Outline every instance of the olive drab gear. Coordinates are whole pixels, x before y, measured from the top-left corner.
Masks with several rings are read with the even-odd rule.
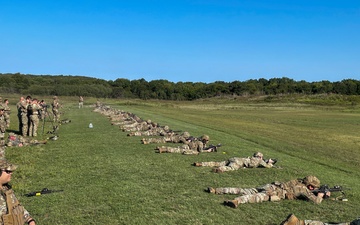
[[[307,186],[310,185],[314,187],[315,188],[319,188],[320,186],[320,181],[317,177],[310,175],[311,176],[307,176],[303,179],[303,183]]]
[[[25,210],[24,208],[19,202],[15,196],[12,189],[7,189],[9,190],[1,190],[2,195],[5,196],[6,200],[7,210],[8,208],[8,213],[1,216],[1,219],[4,225],[23,225],[25,222],[24,214]]]

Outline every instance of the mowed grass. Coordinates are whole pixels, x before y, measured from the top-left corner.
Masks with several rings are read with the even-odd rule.
[[[73,121],[68,124],[61,125],[59,132],[59,140],[43,145],[18,148],[7,148],[6,153],[8,159],[20,166],[13,176],[13,187],[23,205],[40,224],[225,224],[279,224],[290,213],[294,213],[300,218],[327,221],[349,221],[359,216],[360,200],[360,187],[359,183],[360,171],[360,118],[359,109],[310,107],[305,105],[257,104],[241,104],[199,101],[190,102],[127,101],[101,100],[113,108],[120,109],[134,113],[144,119],[149,119],[162,125],[168,125],[174,130],[188,131],[195,137],[206,133],[211,137],[210,143],[223,145],[217,153],[206,153],[195,156],[188,156],[177,154],[160,154],[153,152],[157,144],[144,145],[140,143],[141,137],[129,137],[116,126],[112,126],[108,118],[98,113],[92,112],[92,107],[86,104],[84,109],[77,109],[76,98],[60,98],[64,103],[62,119],[67,118]],[[203,190],[209,186],[218,187],[230,186],[237,187],[252,187],[278,180],[283,181],[303,177],[311,174],[317,176],[323,184],[342,185],[352,189],[346,191],[348,202],[327,200],[319,205],[304,201],[293,201],[267,202],[259,204],[245,204],[233,209],[223,205],[224,200],[232,199],[237,196],[225,195],[212,195]],[[191,165],[195,161],[220,161],[235,156],[249,156],[257,151],[261,151],[268,157],[278,158],[281,169],[247,169],[220,174],[213,173],[210,168],[198,168]],[[65,191],[28,198],[22,195],[30,192],[45,188]],[[17,119],[13,112],[11,130],[17,130]],[[45,132],[51,129],[51,122],[45,121]],[[94,125],[93,129],[88,128],[90,121]],[[95,103],[95,98],[85,103]],[[51,135],[45,135],[37,139],[45,138]]]

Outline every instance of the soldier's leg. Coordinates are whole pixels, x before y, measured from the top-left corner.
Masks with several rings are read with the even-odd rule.
[[[225,165],[227,161],[223,161],[219,162],[209,161],[211,162],[203,162],[199,163],[198,167],[199,166],[208,167],[219,167]]]
[[[249,195],[245,195],[235,198],[234,200],[226,201],[224,203],[229,206],[235,208],[237,208],[239,204],[252,203],[258,203],[266,201],[269,201],[269,195],[263,192],[258,193]]]
[[[26,114],[22,114],[21,118],[22,120],[22,136],[26,137],[28,133],[28,122],[29,122],[28,118]]]
[[[255,188],[245,188],[247,189],[232,187],[221,187],[219,188],[214,188],[214,192],[210,192],[212,193],[219,194],[229,194],[244,195],[248,195],[258,193],[258,190]]]
[[[37,135],[38,126],[39,122],[39,119],[37,115],[35,115],[35,117],[33,119],[33,136],[36,137]]]

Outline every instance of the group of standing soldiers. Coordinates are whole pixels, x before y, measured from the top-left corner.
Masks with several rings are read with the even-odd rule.
[[[43,120],[48,113],[48,106],[44,100],[39,101],[39,100],[35,98],[31,98],[31,96],[27,96],[26,98],[20,96],[20,101],[16,105],[18,111],[19,127],[19,133],[24,137],[28,136],[35,137],[38,135],[38,128],[40,119]],[[60,105],[58,97],[54,95],[52,105],[53,122],[58,122],[60,118],[60,112],[59,114]]]

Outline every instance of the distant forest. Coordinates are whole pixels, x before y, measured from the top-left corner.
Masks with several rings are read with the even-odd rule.
[[[25,95],[38,95],[81,96],[101,98],[132,98],[149,99],[172,100],[191,100],[226,95],[244,96],[255,95],[301,94],[327,94],[332,93],[346,95],[360,95],[360,80],[348,79],[335,82],[330,82],[325,80],[316,82],[298,81],[284,77],[282,78],[262,79],[252,79],[245,81],[237,81],[229,82],[217,81],[213,83],[191,82],[178,82],[176,83],[165,80],[157,80],[147,81],[144,79],[134,80],[130,80],[123,78],[119,78],[114,81],[110,81],[82,76],[48,75],[33,75],[16,73],[12,74],[7,73],[5,74],[0,73],[0,93],[11,93]]]

